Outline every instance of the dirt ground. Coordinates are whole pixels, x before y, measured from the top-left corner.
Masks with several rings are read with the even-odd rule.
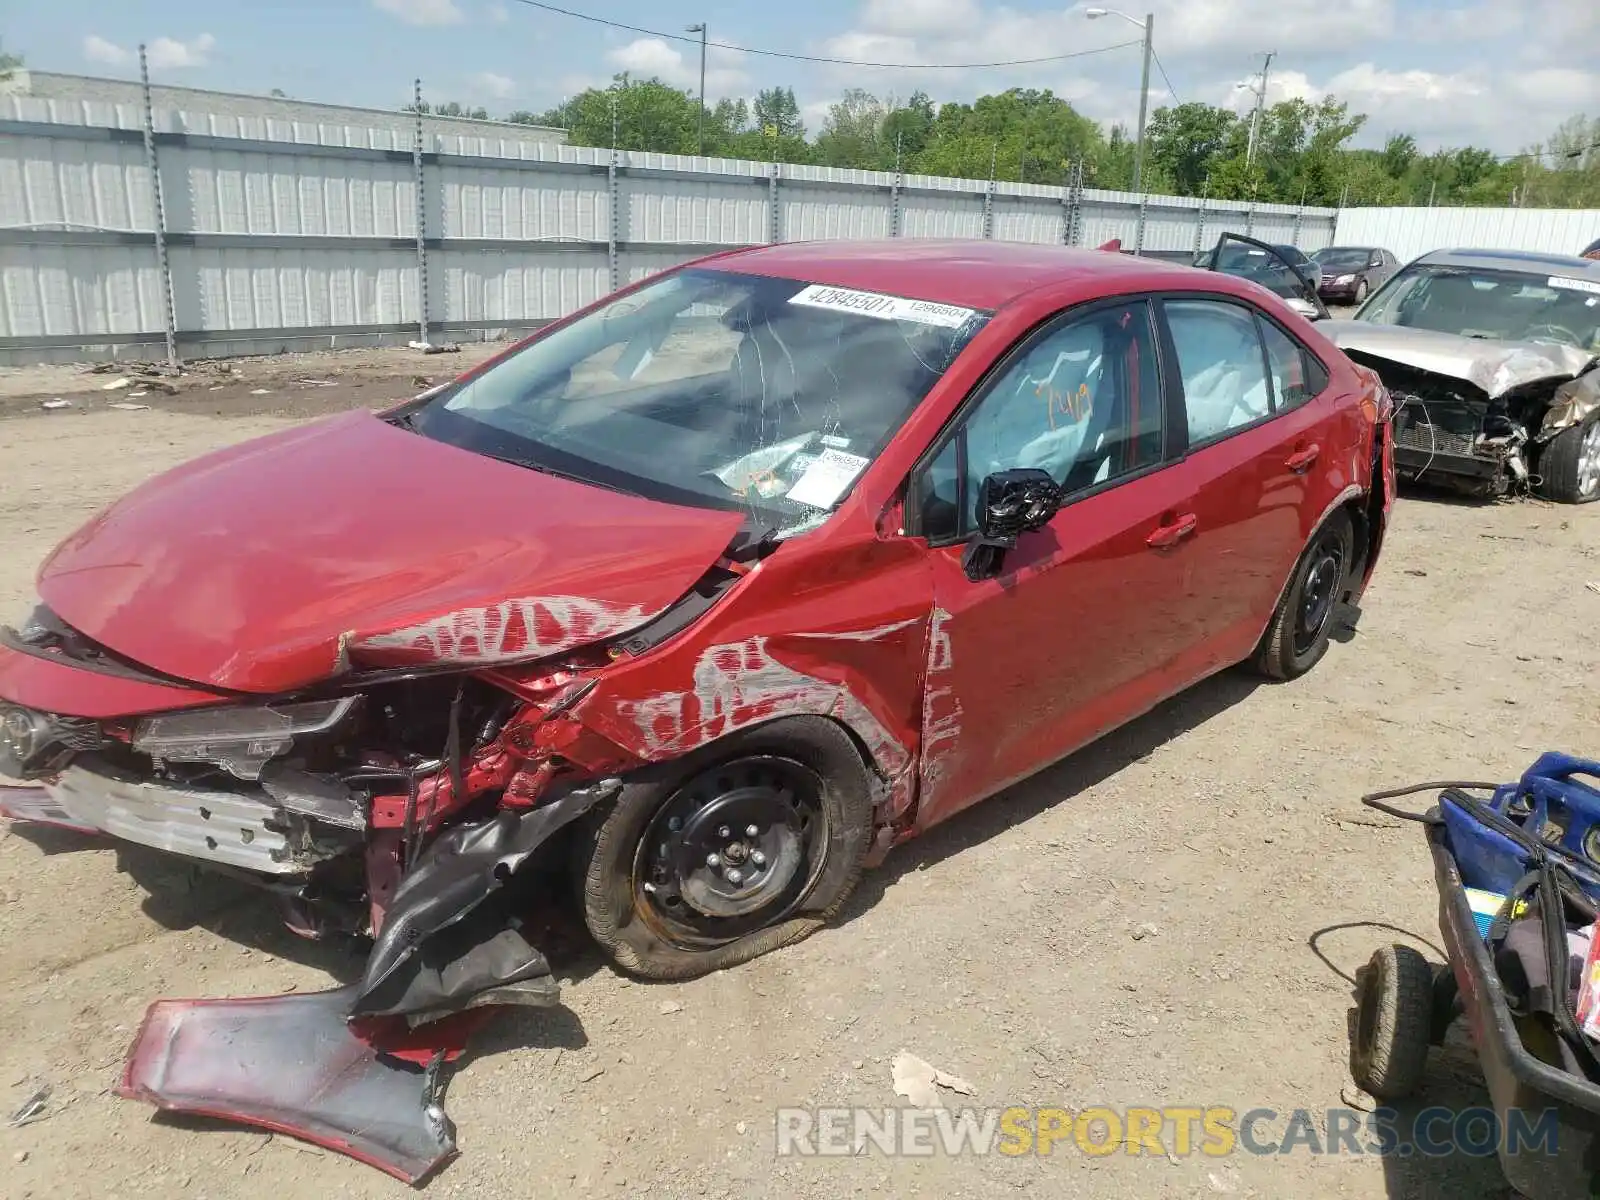
[[[890,1061],[904,1049],[970,1082],[976,1106],[1210,1106],[1325,1111],[1348,1093],[1349,976],[1381,942],[1406,939],[1437,957],[1436,901],[1421,833],[1358,806],[1361,791],[1433,777],[1512,778],[1542,749],[1597,750],[1600,595],[1600,512],[1521,502],[1484,506],[1414,495],[1402,500],[1360,626],[1305,680],[1273,687],[1226,674],[895,853],[860,889],[843,920],[804,943],[732,971],[680,986],[629,983],[584,951],[561,963],[565,1008],[499,1017],[453,1077],[447,1098],[463,1155],[425,1188],[429,1196],[593,1195],[829,1197],[879,1195],[1506,1197],[1494,1160],[1275,1155],[1083,1155],[1065,1144],[1048,1156],[777,1158],[774,1109],[788,1105],[895,1105]],[[0,833],[0,1118],[44,1083],[52,1089],[43,1121],[0,1129],[0,1195],[65,1200],[80,1197],[398,1197],[409,1191],[370,1168],[286,1139],[196,1120],[168,1120],[109,1093],[145,1006],[155,997],[248,995],[323,988],[359,964],[284,933],[259,898],[220,880],[191,881],[159,858],[11,827]],[[242,363],[242,378],[138,398],[149,410],[108,410],[103,377],[66,371],[57,382],[7,383],[0,419],[0,616],[25,607],[35,565],[57,540],[134,483],[189,456],[337,407],[392,401],[466,363],[389,352]],[[1432,1060],[1425,1103],[1487,1104],[1471,1049],[1458,1036]],[[42,411],[37,399],[60,395],[74,406]]]

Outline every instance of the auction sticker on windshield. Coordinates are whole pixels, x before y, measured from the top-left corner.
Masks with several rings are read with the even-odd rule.
[[[1553,288],[1580,291],[1600,295],[1600,282],[1564,277],[1549,277],[1546,284]]]
[[[901,320],[949,328],[958,328],[974,315],[974,309],[894,296],[821,285],[809,285],[794,295],[788,303],[882,319]]]
[[[827,508],[837,501],[869,461],[863,457],[832,449],[825,449],[810,464],[788,493],[786,498],[815,508]]]

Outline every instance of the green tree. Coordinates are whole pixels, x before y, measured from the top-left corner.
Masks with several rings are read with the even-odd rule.
[[[3,48],[3,40],[0,40],[0,81],[9,80],[15,72],[22,69],[25,65],[23,56],[5,52]]]
[[[454,100],[440,105],[432,105],[425,100],[419,104],[413,103],[402,106],[402,111],[417,112],[444,117],[452,117],[482,120],[489,120],[489,114],[485,108],[466,106]]]
[[[774,87],[761,90],[752,102],[753,121],[757,131],[779,140],[804,138],[805,132],[798,103],[792,88]]]
[[[1147,162],[1161,170],[1180,194],[1199,195],[1214,164],[1236,139],[1240,119],[1229,110],[1198,102],[1190,102],[1173,107],[1156,109],[1147,126]]]

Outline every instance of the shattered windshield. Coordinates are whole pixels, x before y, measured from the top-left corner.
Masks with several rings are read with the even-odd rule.
[[[749,510],[757,520],[790,532],[824,519],[988,317],[967,308],[770,277],[694,269],[669,274],[556,330],[427,405],[412,425],[427,436],[542,470],[670,502]]]
[[[1600,280],[1511,270],[1416,265],[1394,276],[1356,315],[1355,320],[1497,340],[1561,343],[1600,352]]]
[[[1330,247],[1318,251],[1311,255],[1311,260],[1324,269],[1338,271],[1356,271],[1366,268],[1369,262],[1370,253],[1367,249]]]

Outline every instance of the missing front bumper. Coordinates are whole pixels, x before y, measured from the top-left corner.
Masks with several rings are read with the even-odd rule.
[[[120,778],[76,763],[43,788],[47,795],[73,822],[137,844],[191,858],[267,875],[303,874],[308,866],[294,854],[279,809],[263,794],[260,800],[245,794]]]

